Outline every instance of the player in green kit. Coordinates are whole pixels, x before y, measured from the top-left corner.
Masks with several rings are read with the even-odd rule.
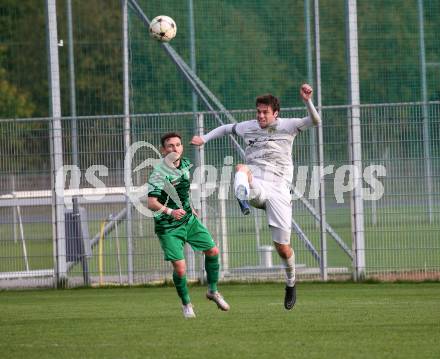
[[[171,262],[173,266],[173,281],[182,303],[183,314],[185,318],[194,318],[195,314],[191,302],[187,285],[186,270],[186,264],[184,256],[184,246],[187,242],[195,251],[203,251],[205,255],[205,269],[207,273],[208,290],[205,296],[210,300],[214,301],[221,310],[228,311],[230,307],[218,291],[217,286],[219,274],[219,250],[207,229],[199,220],[192,208],[189,195],[190,189],[189,171],[191,164],[187,158],[182,157],[183,147],[180,134],[173,131],[162,136],[161,141],[161,152],[164,158],[154,169],[148,180],[148,208],[154,212],[155,232],[159,239],[164,255],[164,259]]]

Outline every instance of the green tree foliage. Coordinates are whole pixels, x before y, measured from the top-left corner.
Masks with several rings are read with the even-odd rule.
[[[280,97],[283,106],[299,106],[298,85],[307,79],[304,9],[304,0],[284,2],[273,0],[268,1],[194,0],[196,71],[200,77],[229,109],[252,108],[255,96],[263,92],[272,92]],[[420,100],[420,75],[417,3],[408,1],[388,2],[376,1],[358,2],[359,56],[362,103],[402,102]],[[89,2],[72,0],[77,110],[78,115],[109,115],[122,113],[122,60],[121,5],[119,0],[97,0]],[[5,50],[4,78],[22,94],[28,94],[28,101],[34,104],[33,116],[48,116],[47,65],[44,0],[3,0],[0,6],[0,25],[2,44]],[[147,29],[130,8],[130,65],[132,92],[132,109],[134,113],[184,111],[191,110],[191,88],[184,80],[158,43],[149,38]],[[322,96],[324,105],[346,104],[347,74],[345,40],[345,1],[323,0],[320,5]],[[150,18],[162,13],[173,17],[178,25],[178,35],[171,43],[186,62],[190,61],[188,6],[186,1],[151,2],[139,0],[139,4]],[[58,37],[63,40],[65,46],[59,47],[63,115],[70,115],[70,93],[67,55],[68,51],[66,1],[57,1]],[[425,28],[427,61],[440,62],[439,47],[434,33],[440,27],[439,4],[431,0],[425,0]],[[428,68],[429,97],[434,101],[440,92],[434,68]]]
[[[0,46],[0,118],[26,117],[30,117],[34,112],[34,106],[29,100],[28,95],[18,90],[17,87],[10,83],[7,77],[7,73],[2,65],[4,56],[4,46]]]
[[[371,2],[360,2],[359,7],[359,47],[360,76],[362,80],[361,97],[366,102],[405,102],[421,100],[420,83],[420,64],[418,15],[416,6],[416,2],[403,1],[399,3],[398,10],[389,5],[388,11],[384,9],[384,4],[376,1]],[[375,21],[372,21],[370,14],[375,14]]]
[[[78,0],[72,2],[77,109],[78,115],[118,114],[122,112],[122,57],[121,12],[120,1],[116,0],[109,1],[99,0],[87,2]],[[20,91],[29,94],[29,101],[34,104],[34,110],[31,116],[38,117],[48,116],[49,100],[45,13],[46,2],[42,0],[25,0],[21,1],[3,0],[0,5],[0,30],[1,42],[4,47],[4,59],[5,77]],[[63,46],[58,46],[59,54],[62,106],[62,115],[70,115],[70,90],[68,86],[69,77],[67,55],[68,55],[66,1],[57,1],[57,14],[58,38],[63,41]]]
[[[41,146],[39,139],[41,129],[45,129],[45,125],[40,122],[36,123],[24,122],[0,122],[0,147],[2,155],[0,159],[0,171],[19,172],[26,168],[28,170],[34,166],[41,168],[43,158],[35,156],[35,154]],[[4,46],[0,46],[0,118],[23,118],[30,117],[34,114],[35,108],[34,104],[29,101],[29,96],[10,83],[7,77],[7,72],[3,66],[3,62],[5,50]],[[48,143],[45,140],[42,147],[47,151],[48,148],[43,146]]]
[[[108,115],[121,114],[123,106],[122,87],[122,35],[121,2],[98,0],[91,1],[73,0],[72,5],[73,39],[77,114],[82,116],[95,115]],[[59,48],[60,56],[60,66],[62,86],[63,112],[66,116],[70,116],[70,96],[68,62],[68,44],[66,2],[58,1],[57,13],[58,17],[59,38],[64,40],[64,46]]]
[[[0,4],[0,33],[2,49],[2,67],[4,71],[2,78],[14,87],[19,95],[26,96],[27,110],[16,108],[16,112],[8,114],[1,110],[1,117],[40,117],[48,115],[47,76],[45,30],[44,0],[21,1],[3,0]]]
[[[291,21],[289,17],[276,18],[272,15],[283,7],[278,4],[274,9],[273,4],[262,1],[248,2],[226,1],[221,3],[211,0],[194,3],[196,66],[196,73],[228,109],[252,108],[257,95],[267,92],[271,92],[279,96],[284,106],[299,105],[298,94],[299,84],[305,80],[304,72],[305,62],[302,56],[304,39],[303,35],[291,37],[287,35],[298,31],[304,23]],[[148,38],[145,27],[133,13],[130,19],[132,54],[132,75],[133,105],[135,113],[153,112],[191,111],[190,89],[157,42]],[[158,4],[140,1],[147,16],[151,18],[158,14],[165,12],[174,18],[178,25],[178,36],[172,41],[172,45],[187,63],[190,63],[189,45],[190,41],[187,3],[179,2],[177,9],[169,4]],[[294,18],[294,7],[286,7],[285,11]],[[286,58],[288,48],[292,51]],[[201,110],[206,108],[200,104]]]

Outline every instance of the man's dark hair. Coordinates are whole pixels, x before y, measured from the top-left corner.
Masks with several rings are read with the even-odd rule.
[[[263,94],[265,95],[258,96],[256,100],[256,106],[260,105],[258,104],[263,104],[271,107],[274,112],[278,111],[279,113],[280,109],[280,104],[278,98],[276,97],[271,94]]]
[[[161,146],[164,147],[165,147],[165,142],[170,138],[178,137],[181,141],[182,140],[182,136],[179,133],[175,132],[167,132],[169,133],[165,133],[161,138]]]

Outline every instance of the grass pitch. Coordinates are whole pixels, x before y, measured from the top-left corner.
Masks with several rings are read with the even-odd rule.
[[[198,318],[191,320],[184,320],[174,287],[164,287],[23,291],[0,291],[0,351],[2,359],[35,358],[232,358],[410,358],[438,359],[440,355],[440,283],[355,284],[351,283],[298,283],[298,305],[290,312],[283,310],[283,283],[271,284],[240,284],[222,285],[221,290],[231,305],[231,311],[226,313],[218,310],[215,305],[204,298],[205,287],[194,286],[189,288]]]

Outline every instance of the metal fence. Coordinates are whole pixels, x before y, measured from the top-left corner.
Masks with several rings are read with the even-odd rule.
[[[295,193],[292,244],[296,251],[298,279],[362,277],[384,279],[438,279],[440,268],[439,161],[440,156],[439,51],[440,2],[432,0],[396,1],[315,0],[259,1],[174,0],[159,2],[124,0],[97,0],[90,2],[71,0],[25,0],[0,6],[0,288],[118,283],[131,284],[161,281],[171,276],[170,266],[163,261],[151,218],[143,216],[127,199],[128,179],[136,186],[144,185],[152,167],[134,171],[145,159],[158,157],[154,147],[141,147],[128,170],[124,163],[129,145],[143,140],[157,148],[161,133],[178,129],[187,144],[192,135],[218,126],[218,116],[228,123],[228,115],[210,113],[160,45],[151,39],[133,4],[138,4],[151,17],[162,13],[172,16],[178,24],[178,35],[172,42],[173,47],[239,122],[255,116],[250,104],[263,92],[274,92],[281,100],[283,117],[306,115],[303,107],[286,108],[299,105],[298,89],[300,82],[312,82],[323,119],[323,139],[312,129],[294,140]],[[281,264],[272,247],[263,211],[255,210],[250,218],[241,216],[230,189],[233,167],[241,158],[227,137],[211,142],[199,153],[187,145],[186,154],[195,163],[193,193],[202,218],[220,245],[222,280],[259,280],[284,278]],[[204,280],[201,257],[187,250],[190,279]],[[325,212],[319,209],[318,167],[324,168]],[[196,169],[208,164],[215,183],[204,183]],[[323,143],[324,163],[315,150]],[[324,231],[320,228],[320,218],[325,218]],[[201,192],[210,195],[199,200]]]
[[[9,156],[2,156],[1,165],[0,283],[1,287],[53,286],[58,261],[66,261],[66,280],[70,286],[88,284],[136,284],[169,279],[172,269],[162,258],[162,253],[154,232],[153,220],[133,208],[131,218],[127,220],[124,176],[123,117],[78,117],[79,181],[75,181],[75,168],[69,166],[63,198],[64,213],[72,213],[74,197],[82,210],[80,224],[87,229],[85,236],[72,233],[73,217],[64,216],[66,250],[61,254],[54,239],[55,226],[52,205],[52,182],[49,118],[36,120],[1,120],[0,127],[3,134],[2,151],[9,151]],[[431,130],[429,159],[424,156],[423,118],[422,103],[365,106],[361,108],[362,129],[363,185],[367,194],[381,189],[370,178],[376,179],[383,187],[383,196],[376,200],[364,200],[365,275],[369,278],[392,279],[412,279],[437,278],[440,271],[440,253],[439,238],[440,210],[439,152],[440,103],[428,104]],[[264,212],[255,209],[250,217],[242,216],[231,191],[233,167],[240,159],[230,140],[224,137],[204,146],[203,155],[212,183],[206,183],[204,206],[198,201],[200,155],[188,144],[185,153],[195,164],[193,175],[193,199],[196,207],[203,208],[202,218],[218,243],[221,252],[222,280],[278,280],[284,278],[281,264],[272,247]],[[349,170],[344,170],[343,183],[336,173],[349,164],[348,151],[348,107],[323,108],[326,177],[327,269],[330,278],[345,278],[354,274],[353,261],[349,177]],[[294,201],[294,218],[301,232],[293,231],[292,244],[296,252],[299,280],[322,278],[319,263],[302,236],[309,240],[319,254],[321,247],[317,203],[312,190],[314,158],[313,129],[298,136],[294,145],[295,185],[304,196]],[[186,144],[197,129],[193,114],[162,114],[131,117],[131,142],[146,141],[158,148],[161,133],[179,128]],[[62,119],[64,163],[70,163],[71,118]],[[204,280],[200,257],[188,249],[189,273],[192,279]],[[153,149],[144,147],[134,155],[132,170],[148,158],[159,158]],[[140,186],[145,183],[152,168],[148,166],[131,174],[133,185]],[[205,132],[216,126],[216,119],[209,113],[199,113]],[[382,166],[386,171],[368,178],[365,169],[373,165]],[[304,109],[284,109],[282,116],[304,116]],[[253,111],[240,111],[232,113],[239,121],[253,117]],[[90,248],[81,248],[74,240],[83,236]],[[32,141],[32,145],[24,145],[22,139]],[[425,176],[428,163],[430,168],[430,177]],[[299,183],[305,177],[307,184]]]

